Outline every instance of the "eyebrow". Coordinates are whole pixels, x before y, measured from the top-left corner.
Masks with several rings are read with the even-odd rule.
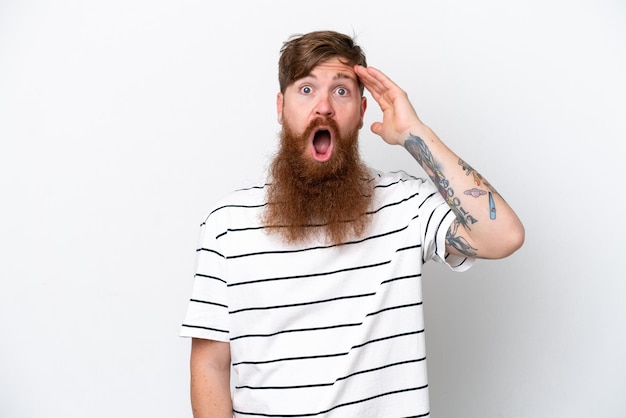
[[[333,80],[346,79],[351,80],[358,84],[358,79],[354,74],[354,76],[348,73],[339,71],[341,72],[337,72],[333,77]],[[303,77],[303,79],[308,78],[312,78],[316,79],[319,77],[316,77],[312,72],[307,75],[307,76]]]
[[[355,81],[357,81],[357,77],[347,73],[343,72],[338,72],[333,79],[349,79]]]

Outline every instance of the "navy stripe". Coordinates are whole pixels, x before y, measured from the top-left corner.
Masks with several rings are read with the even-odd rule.
[[[223,258],[227,258],[224,255],[215,250],[207,248],[202,247],[197,249],[196,252],[201,252],[203,251],[213,253]]]
[[[236,283],[231,283],[226,286],[230,287],[262,283],[266,282],[288,280],[314,277],[331,275],[344,272],[379,267],[391,263],[391,260],[387,260],[385,261],[369,265],[351,267],[327,272],[315,273],[298,275],[278,277],[276,278],[268,278]]]
[[[419,181],[423,183],[427,180],[419,178],[418,178],[411,176],[408,177],[410,178],[403,178],[388,184],[380,184],[375,186],[375,188],[385,188],[402,183],[409,181]]]
[[[193,325],[183,323],[182,325],[183,327],[192,328],[201,329],[219,332],[224,333],[228,333],[228,330],[224,330],[215,328],[207,327],[203,326]]]
[[[369,215],[377,213],[382,210],[386,208],[402,204],[420,195],[420,191],[410,196],[399,201],[394,202],[384,205],[377,209],[373,211],[366,213]]]
[[[229,311],[229,314],[235,314],[248,311],[267,310],[278,309],[291,308],[300,306],[304,306],[317,304],[321,304],[335,301],[367,297],[373,296],[377,293],[373,292],[374,293],[368,293],[362,294],[341,296],[324,300],[304,302],[300,303],[282,305],[259,307],[254,307],[238,309],[238,310]]]
[[[264,390],[271,389],[295,389],[332,386],[339,382],[358,375],[370,373],[401,365],[421,362],[426,360],[426,356],[421,358],[397,362],[374,368],[362,370],[338,378],[333,382],[302,385],[280,386],[235,386],[236,389]]]
[[[421,329],[421,330],[403,333],[398,334],[390,336],[374,339],[358,345],[353,346],[352,349],[359,348],[361,348],[365,346],[370,344],[387,340],[401,337],[410,335],[414,335],[422,333],[424,333],[424,329]]]
[[[248,338],[259,338],[270,337],[282,334],[289,333],[306,332],[328,330],[333,329],[353,327],[362,325],[362,322],[357,323],[334,325],[322,327],[317,327],[297,329],[293,329],[278,331],[273,333],[261,334],[252,334],[237,336],[230,339],[232,341],[239,339]]]
[[[393,339],[424,333],[424,328],[416,331],[411,331],[373,339],[357,345],[352,346],[349,350],[345,352],[324,354],[308,356],[289,357],[283,358],[264,360],[259,360],[255,361],[249,360],[244,360],[233,364],[233,366],[244,365],[256,365],[274,363],[288,361],[313,360],[315,359],[340,357],[348,355],[353,350],[362,348],[368,345]]]
[[[381,282],[381,286],[382,284],[386,284],[394,281],[406,279],[413,278],[421,277],[422,275],[421,273],[417,273],[415,274],[395,277]]]
[[[207,301],[196,299],[190,299],[191,302],[207,304],[221,307],[228,308],[228,306],[227,305],[215,302]]]
[[[439,233],[439,231],[444,221],[452,210],[450,209],[449,209],[444,216],[445,217],[442,217],[438,226],[437,225],[437,230],[434,241],[435,243],[435,249],[436,253],[439,253],[438,248],[437,236]]]
[[[357,240],[349,241],[339,244],[334,244],[323,246],[318,246],[289,250],[280,250],[264,251],[225,256],[228,259],[234,259],[252,256],[276,254],[277,255],[306,252],[315,250],[328,249],[340,246],[344,246],[358,244],[362,243],[366,241],[375,239],[399,233],[407,229],[408,225],[398,229],[367,237]]]
[[[296,414],[282,414],[278,415],[274,414],[268,414],[248,412],[233,410],[236,413],[244,415],[271,417],[286,417],[290,418],[305,417],[316,416],[328,413],[336,409],[370,401],[379,398],[396,394],[426,389],[429,385],[423,385],[423,386],[408,388],[387,392],[359,400],[338,404],[328,409],[314,413]],[[424,414],[422,416],[426,416],[429,414]]]
[[[219,234],[215,237],[216,240],[220,238],[230,232],[240,232],[258,230],[265,229],[265,227],[261,226],[257,226],[259,227],[254,227],[234,228],[229,228],[225,231]]]
[[[396,251],[397,252],[413,249],[420,248],[423,246],[420,244],[415,244],[410,246],[398,248]]]
[[[226,282],[226,281],[216,276],[207,275],[205,274],[197,273],[193,276],[196,277],[201,277],[205,278],[212,279],[219,281],[225,284]]]
[[[402,309],[412,307],[420,306],[424,303],[422,302],[417,302],[415,303],[407,304],[390,307],[385,308],[378,311],[367,314],[368,317],[371,316],[377,315],[381,313],[389,311],[398,309]]]
[[[245,338],[261,338],[270,337],[282,334],[291,333],[306,332],[321,331],[342,328],[354,327],[363,325],[363,321],[358,323],[341,324],[325,326],[296,329],[288,329],[270,333],[260,334],[250,334],[237,336],[230,339],[232,341]],[[415,302],[417,303],[406,304],[389,307],[367,314],[366,317],[374,316],[385,312],[394,310],[414,307],[422,305],[424,302]]]
[[[214,209],[207,215],[205,219],[200,225],[200,226],[204,226],[208,220],[210,216],[219,211],[228,208],[245,208],[243,209],[257,208],[262,207],[266,205],[266,203],[261,203],[263,204],[249,205],[238,205],[234,204],[221,206]]]
[[[417,207],[421,209],[422,206],[429,200],[434,196],[438,194],[438,192],[434,192],[427,196],[422,203]]]

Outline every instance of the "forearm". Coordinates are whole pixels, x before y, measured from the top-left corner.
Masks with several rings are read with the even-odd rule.
[[[524,239],[524,229],[516,214],[491,184],[469,165],[448,148],[431,129],[420,123],[413,126],[403,145],[419,163],[436,185],[449,206],[456,216],[456,221],[449,230],[446,242],[448,249],[452,252],[462,255],[486,258],[501,258],[509,255],[520,247]]]
[[[223,350],[215,350],[214,345],[225,344],[212,341],[193,340],[192,351],[190,363],[191,379],[191,402],[194,418],[232,418],[232,404],[230,392],[230,362],[226,358]]]

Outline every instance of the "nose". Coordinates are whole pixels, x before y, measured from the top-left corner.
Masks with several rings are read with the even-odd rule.
[[[329,95],[321,95],[316,105],[315,109],[316,115],[326,117],[332,117],[334,114],[334,110]]]

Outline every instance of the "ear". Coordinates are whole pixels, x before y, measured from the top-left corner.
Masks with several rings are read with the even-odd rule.
[[[361,107],[360,111],[361,115],[359,127],[359,129],[363,127],[363,122],[364,116],[367,106],[367,100],[365,96],[362,96],[361,103]]]
[[[277,95],[276,103],[277,111],[277,117],[278,123],[282,125],[283,117],[283,111],[284,99],[283,95],[280,91]]]

